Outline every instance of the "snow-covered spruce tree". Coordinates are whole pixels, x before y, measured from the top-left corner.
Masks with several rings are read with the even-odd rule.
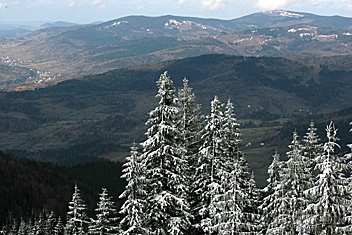
[[[316,168],[319,172],[314,186],[306,191],[306,194],[311,195],[314,200],[310,202],[306,210],[311,217],[306,218],[305,224],[307,224],[306,228],[306,232],[313,234],[324,234],[329,235],[346,234],[350,234],[351,230],[346,229],[351,225],[346,224],[345,217],[347,211],[351,204],[351,192],[349,186],[349,182],[345,175],[345,171],[349,168],[340,156],[334,154],[335,149],[338,145],[337,130],[332,122],[326,127],[327,138],[327,142],[323,145],[324,153],[317,157]]]
[[[224,193],[218,173],[224,168],[223,163],[224,154],[223,152],[225,144],[224,141],[223,127],[224,121],[224,115],[222,111],[222,106],[223,106],[216,95],[214,99],[211,103],[211,113],[206,118],[206,124],[204,128],[205,132],[202,137],[202,145],[200,148],[198,161],[196,166],[195,179],[192,188],[196,197],[196,201],[194,209],[195,223],[196,228],[206,234],[210,234],[214,233],[216,229],[213,225],[213,216],[216,212],[215,202],[219,200],[219,195]]]
[[[254,177],[254,173],[250,174],[248,163],[244,154],[239,150],[242,143],[242,140],[239,128],[239,124],[235,116],[233,103],[229,99],[226,106],[225,117],[224,132],[226,144],[225,157],[226,155],[226,170],[229,174],[224,181],[225,185],[231,185],[226,190],[226,195],[231,196],[234,200],[230,210],[232,215],[230,218],[231,223],[235,225],[236,231],[242,234],[251,234],[255,233],[258,227],[257,224],[259,217],[257,210],[259,200],[259,196]],[[240,213],[236,207],[242,208]],[[238,193],[234,191],[237,186]],[[233,203],[237,203],[235,208]]]
[[[46,232],[46,224],[45,213],[40,213],[38,218],[34,221],[34,226],[33,224],[32,230],[33,234],[39,234],[44,235],[48,234]]]
[[[306,182],[306,189],[312,188],[316,179],[318,172],[315,170],[318,157],[322,155],[323,151],[323,146],[320,142],[320,139],[316,132],[317,132],[317,128],[315,126],[313,121],[311,121],[307,130],[306,134],[303,138],[303,153],[305,157],[306,165],[309,171],[309,178]],[[305,220],[311,217],[311,213],[315,213],[312,211],[304,210],[302,213],[302,219]],[[308,204],[314,202],[314,197],[309,194],[305,194],[308,201]],[[304,225],[302,229],[308,232],[310,231],[309,223]]]
[[[141,162],[141,158],[138,152],[138,147],[135,142],[131,148],[131,155],[126,158],[126,162],[123,166],[122,170],[123,174],[120,178],[125,178],[127,182],[126,190],[120,195],[120,198],[126,198],[125,202],[122,206],[120,212],[124,216],[120,223],[121,230],[121,234],[126,235],[132,235],[146,234],[145,228],[146,224],[146,205],[145,200],[146,192],[144,187],[146,182],[144,172],[144,167]]]
[[[188,84],[188,79],[184,77],[183,82],[183,88],[179,90],[178,95],[176,99],[176,103],[179,108],[178,115],[178,124],[181,134],[182,140],[181,144],[185,144],[184,145],[187,151],[186,154],[190,158],[192,163],[195,161],[194,156],[199,151],[200,143],[201,136],[203,127],[201,122],[202,116],[200,112],[200,105],[195,102],[195,96]]]
[[[18,230],[17,235],[26,235],[30,234],[30,231],[29,226],[23,219],[22,217],[21,219]],[[0,234],[2,234],[1,231]]]
[[[244,215],[245,217],[241,220],[246,222],[244,223],[242,222],[244,226],[242,226],[242,233],[245,234],[261,234],[260,213],[258,207],[259,207],[261,202],[260,203],[261,198],[260,191],[257,187],[255,179],[255,175],[253,171],[251,172],[247,188],[246,186],[245,189],[245,197],[243,201],[244,203],[244,211],[245,211]],[[247,161],[246,162],[247,169],[249,169]]]
[[[318,135],[316,133],[317,129],[314,125],[314,122],[310,122],[306,135],[303,138],[304,145],[303,146],[303,153],[305,157],[306,165],[310,172],[310,176],[311,178],[307,183],[308,188],[312,187],[314,181],[316,177],[317,172],[314,170],[315,168],[317,157],[321,155],[323,152],[323,147],[321,143],[320,144],[320,139]]]
[[[89,222],[88,217],[86,213],[87,207],[80,194],[80,190],[78,188],[77,184],[75,184],[74,191],[73,196],[72,194],[72,199],[69,203],[69,207],[68,205],[69,210],[67,213],[67,220],[65,230],[65,234],[68,235],[76,235],[87,234]]]
[[[229,99],[226,105],[226,109],[224,113],[224,133],[227,144],[226,155],[227,158],[231,159],[231,161],[243,159],[243,154],[241,153],[239,149],[242,144],[242,140],[239,127],[240,127],[240,125],[237,121],[237,119],[234,110],[234,106],[230,99]]]
[[[308,202],[304,192],[309,186],[309,182],[311,178],[309,169],[307,166],[307,161],[303,154],[303,147],[300,143],[298,134],[295,131],[293,134],[293,139],[290,146],[289,144],[290,151],[286,153],[288,159],[286,163],[287,168],[284,169],[283,174],[283,182],[285,186],[283,197],[289,209],[286,213],[287,229],[290,234],[304,234],[302,226],[303,225],[302,220],[303,210],[305,209]]]
[[[256,213],[253,209],[258,200],[254,178],[250,174],[247,162],[239,148],[242,142],[239,131],[239,125],[235,117],[233,104],[228,100],[224,115],[223,128],[219,130],[222,137],[222,141],[219,147],[223,149],[219,151],[221,164],[215,165],[214,172],[214,177],[215,181],[219,180],[220,185],[219,190],[213,193],[210,203],[210,214],[212,225],[210,229],[218,234],[251,234],[255,233],[256,223]]]
[[[61,217],[58,217],[57,222],[54,228],[53,233],[55,235],[64,235],[64,225],[62,220]]]
[[[192,191],[192,187],[191,182],[195,181],[195,169],[196,163],[198,159],[198,153],[201,142],[202,129],[203,129],[201,120],[202,118],[200,111],[200,105],[195,102],[195,96],[188,84],[188,79],[184,77],[183,82],[183,88],[179,90],[178,95],[176,99],[176,103],[179,108],[178,121],[178,126],[180,133],[180,139],[181,137],[180,145],[185,149],[183,158],[187,161],[187,168],[185,173],[189,182],[187,182],[188,187],[190,188],[190,192],[188,196],[188,200],[192,211],[196,200]],[[192,218],[192,225],[194,222],[194,218]]]
[[[12,222],[13,223],[9,225],[9,231],[5,234],[10,235],[17,235],[18,229],[18,224],[17,220],[13,220]]]
[[[165,235],[186,234],[190,226],[190,208],[188,198],[187,174],[184,173],[187,171],[187,161],[183,158],[185,150],[180,143],[182,140],[177,124],[178,109],[175,105],[175,90],[172,80],[166,71],[160,77],[157,83],[159,89],[156,97],[160,98],[159,105],[155,109],[150,112],[150,117],[146,124],[150,126],[146,133],[147,139],[142,144],[143,148],[142,161],[145,167],[146,191],[146,212],[147,222],[145,227],[148,234]]]
[[[343,232],[346,234],[347,234],[352,231],[352,179],[351,175],[346,180],[348,180],[349,190],[348,200],[350,201],[348,206],[347,207],[347,213],[344,217],[345,225],[341,230]],[[344,155],[344,163],[347,163],[348,171],[351,174],[352,168],[352,143],[347,145],[351,150],[350,152]],[[352,129],[350,129],[350,132],[352,132]],[[352,122],[349,124],[352,125]]]
[[[97,204],[97,208],[95,210],[97,214],[96,215],[96,219],[92,221],[90,225],[89,226],[89,234],[97,234],[101,235],[112,234],[118,234],[119,231],[118,226],[117,219],[118,221],[117,211],[111,196],[109,196],[107,189],[103,188],[102,187],[102,192],[100,195],[99,200]]]
[[[321,155],[323,151],[322,144],[320,143],[320,139],[316,132],[317,128],[315,127],[314,122],[310,122],[309,127],[306,134],[303,138],[304,146],[303,152],[306,159],[312,166],[310,166],[310,167],[314,168],[315,164],[315,160],[317,156]]]
[[[272,210],[266,219],[269,220],[266,229],[265,234],[303,234],[302,225],[302,213],[308,202],[305,196],[304,191],[307,187],[306,183],[309,178],[310,171],[306,166],[305,159],[303,155],[303,148],[300,143],[298,134],[294,131],[293,135],[293,139],[290,146],[289,144],[290,151],[286,153],[287,159],[282,170],[279,171],[279,176],[275,176],[279,181],[274,184],[275,185],[270,186],[274,191],[271,196],[267,197],[264,201],[267,205],[262,205],[264,212],[272,209]]]
[[[46,216],[45,225],[45,233],[48,234],[53,234],[54,228],[57,222],[56,216],[54,211],[51,211],[49,215]]]
[[[280,216],[281,213],[279,209],[280,208],[282,192],[283,188],[282,181],[282,172],[283,162],[280,161],[280,156],[277,151],[273,156],[273,160],[271,164],[268,168],[268,174],[269,176],[267,180],[268,184],[262,191],[264,197],[262,203],[259,207],[261,214],[261,227],[263,231],[263,234],[273,235],[276,234],[281,235],[279,234],[284,234],[283,230],[280,225],[276,219]]]
[[[255,188],[255,183],[250,174],[247,162],[239,148],[242,142],[239,131],[239,125],[235,117],[233,105],[229,99],[224,113],[221,111],[223,106],[217,96],[211,103],[211,113],[206,118],[206,123],[202,140],[196,172],[195,182],[193,186],[197,201],[195,209],[195,215],[198,220],[197,227],[201,229],[203,233],[210,234],[238,234],[255,233],[255,218],[253,209],[257,194]]]

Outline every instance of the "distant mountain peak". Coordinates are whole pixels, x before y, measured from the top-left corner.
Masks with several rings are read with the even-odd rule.
[[[54,22],[48,22],[41,25],[40,27],[44,28],[53,27],[65,27],[76,26],[80,24],[78,24],[69,22],[61,21],[58,21]]]
[[[301,18],[305,16],[302,14],[297,13],[289,11],[281,10],[273,10],[271,11],[267,11],[262,13],[273,16],[287,17],[294,18]]]

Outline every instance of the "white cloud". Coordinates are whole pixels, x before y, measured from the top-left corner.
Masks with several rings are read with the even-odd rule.
[[[91,5],[95,7],[104,8],[108,7],[107,6],[107,3],[103,0],[96,0],[92,2]]]
[[[290,0],[258,0],[256,4],[257,7],[262,10],[267,10],[280,9],[288,5]]]
[[[76,8],[77,6],[77,1],[72,1],[74,2],[69,3],[68,7],[72,9]]]
[[[350,0],[256,0],[256,7],[262,10],[282,9],[286,7],[293,6],[312,6],[320,8],[324,8],[331,7],[336,9],[337,8],[344,9],[342,8],[352,9],[352,1]]]
[[[204,11],[215,11],[220,9],[224,9],[226,7],[232,4],[234,2],[230,0],[202,0],[201,3],[201,9]]]
[[[188,0],[178,0],[178,4],[184,4],[188,2]]]

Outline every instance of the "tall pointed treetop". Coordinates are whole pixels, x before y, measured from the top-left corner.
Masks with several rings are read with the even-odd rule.
[[[174,100],[175,87],[174,86],[170,76],[169,75],[167,71],[165,71],[160,77],[158,81],[157,80],[157,84],[159,88],[158,94],[155,96],[160,98],[160,100],[159,104],[162,105],[172,105]]]

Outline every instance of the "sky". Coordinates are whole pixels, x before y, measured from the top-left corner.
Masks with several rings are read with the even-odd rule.
[[[253,13],[261,11],[266,11],[278,9],[311,13],[319,15],[338,15],[348,17],[352,17],[352,0],[0,0],[0,23],[21,22],[46,22],[65,21],[82,24],[86,24],[101,21],[107,21],[131,15],[159,16],[168,14],[182,16],[188,16],[206,18],[233,19]]]

